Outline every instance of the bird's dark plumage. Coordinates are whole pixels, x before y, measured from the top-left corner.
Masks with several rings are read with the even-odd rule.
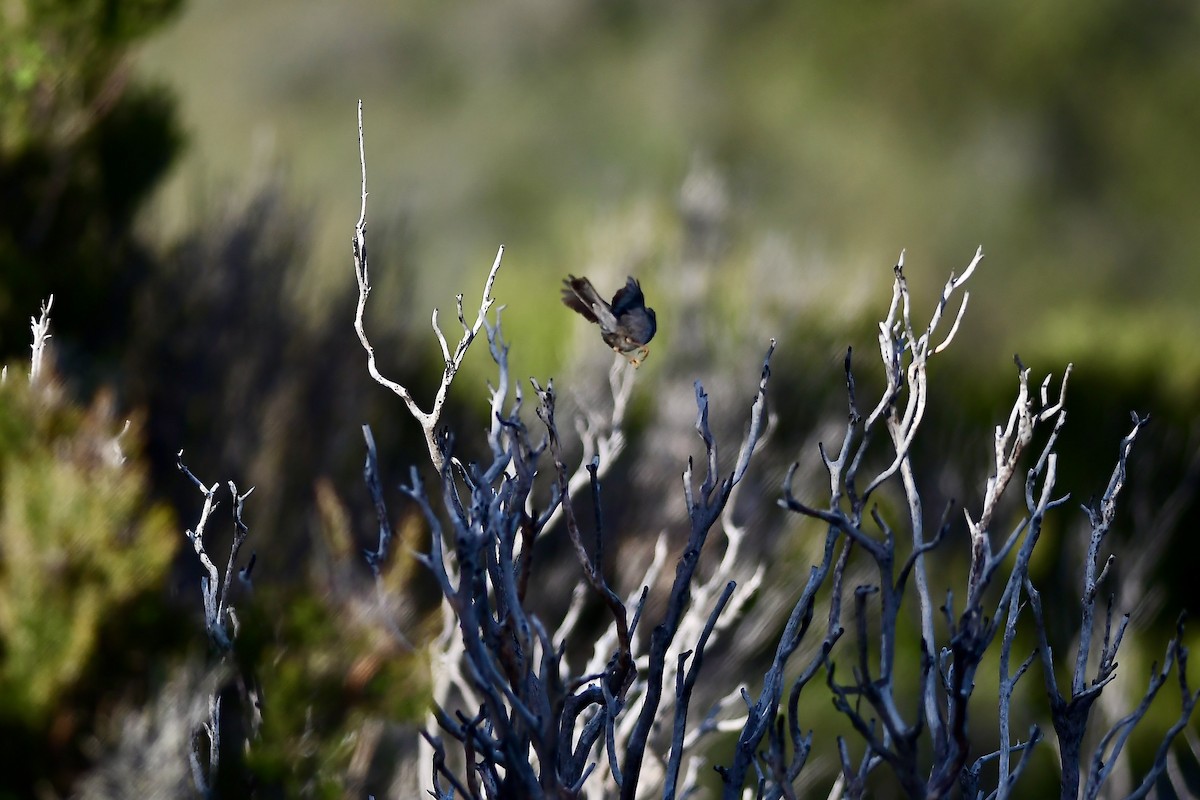
[[[604,341],[615,350],[623,354],[638,353],[631,359],[636,367],[648,352],[647,345],[656,333],[656,315],[653,309],[646,307],[640,284],[633,277],[628,277],[625,285],[617,291],[610,304],[600,296],[587,278],[580,278],[570,275],[564,282],[562,298],[564,304],[600,327]]]

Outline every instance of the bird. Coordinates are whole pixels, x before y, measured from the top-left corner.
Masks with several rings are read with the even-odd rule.
[[[657,329],[655,311],[645,305],[645,299],[638,281],[629,275],[624,286],[617,290],[610,304],[601,297],[587,278],[570,275],[563,281],[562,302],[591,322],[599,324],[603,340],[614,350],[630,360],[635,368],[648,357],[648,344],[655,334]]]

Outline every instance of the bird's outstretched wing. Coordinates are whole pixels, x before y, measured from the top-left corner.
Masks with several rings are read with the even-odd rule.
[[[627,311],[644,306],[644,296],[638,281],[629,276],[625,285],[616,292],[612,301],[612,310],[614,315],[619,318]]]

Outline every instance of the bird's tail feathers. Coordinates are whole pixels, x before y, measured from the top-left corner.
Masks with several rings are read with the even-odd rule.
[[[572,275],[564,281],[565,287],[562,291],[562,302],[567,306],[583,316],[592,323],[599,322],[595,309],[597,305],[603,310],[607,305],[599,295],[587,278],[578,278]]]

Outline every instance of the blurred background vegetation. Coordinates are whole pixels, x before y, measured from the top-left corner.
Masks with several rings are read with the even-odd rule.
[[[23,376],[30,315],[54,292],[55,405],[7,385],[1,398],[0,726],[25,744],[1,779],[0,796],[59,796],[121,752],[122,720],[167,695],[175,676],[205,659],[196,614],[200,602],[193,557],[179,548],[201,502],[173,466],[180,448],[200,479],[258,486],[247,507],[259,589],[241,663],[265,685],[264,739],[250,765],[264,788],[323,797],[386,784],[362,749],[368,727],[380,752],[420,715],[423,673],[370,615],[372,588],[358,554],[373,528],[361,483],[361,422],[371,422],[394,480],[423,456],[416,424],[367,376],[353,331],[349,239],[360,201],[354,103],[364,99],[374,280],[368,327],[388,373],[428,399],[440,371],[428,310],[475,298],[498,244],[509,248],[497,287],[516,377],[557,375],[582,396],[603,382],[606,356],[597,338],[557,304],[558,282],[568,270],[614,287],[627,272],[639,276],[661,321],[654,354],[639,372],[632,445],[611,481],[612,524],[630,551],[678,521],[677,475],[691,442],[691,380],[701,378],[734,437],[768,336],[782,340],[775,368],[780,425],[744,513],[768,531],[758,555],[776,557],[779,593],[807,562],[805,531],[772,507],[780,474],[796,458],[815,476],[815,447],[842,415],[840,360],[847,344],[869,355],[897,253],[906,247],[909,279],[927,314],[949,270],[962,268],[980,242],[987,253],[958,342],[932,374],[933,412],[919,453],[931,514],[942,497],[977,502],[991,434],[1014,395],[1014,351],[1039,375],[1074,364],[1060,485],[1082,503],[1102,490],[1133,407],[1156,418],[1137,448],[1117,550],[1139,631],[1126,663],[1134,692],[1180,609],[1195,605],[1196,538],[1173,533],[1193,517],[1199,469],[1200,315],[1200,148],[1200,11],[1191,3],[1064,2],[863,4],[756,2],[384,2],[0,0],[0,355]],[[1060,630],[1067,646],[1080,553],[1079,514],[1041,544],[1041,579],[1063,589]],[[97,477],[78,447],[130,414],[141,420],[118,478]],[[451,424],[466,438],[480,428],[488,361],[477,351],[452,394]],[[398,561],[393,582],[415,588],[402,628],[420,639],[422,578]]]

